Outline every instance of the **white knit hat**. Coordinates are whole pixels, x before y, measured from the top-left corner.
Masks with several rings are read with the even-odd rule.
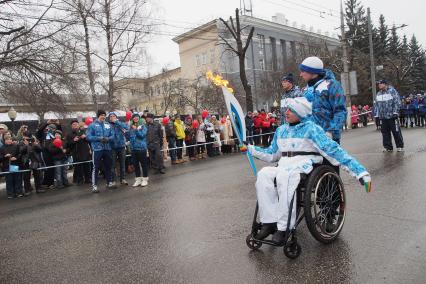
[[[312,114],[312,104],[304,97],[298,97],[294,98],[291,98],[287,99],[287,107],[291,109],[299,118],[304,118]]]
[[[321,59],[317,57],[308,57],[299,65],[299,69],[302,71],[303,71],[314,74],[320,74],[324,73],[324,65]]]

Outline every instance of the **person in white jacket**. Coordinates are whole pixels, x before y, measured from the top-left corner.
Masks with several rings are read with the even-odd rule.
[[[360,180],[361,184],[371,183],[371,177],[364,167],[344,150],[337,143],[327,136],[322,128],[309,119],[313,109],[311,104],[305,97],[299,97],[288,100],[288,108],[285,114],[286,122],[276,130],[271,146],[264,148],[249,145],[248,150],[255,157],[267,162],[278,162],[278,166],[261,168],[257,176],[256,187],[260,219],[262,226],[260,232],[256,235],[256,239],[263,239],[274,232],[272,240],[281,245],[284,241],[289,211],[290,203],[294,194],[294,204],[296,204],[295,191],[300,181],[300,173],[311,173],[314,164],[321,164],[325,157],[332,165],[341,167]],[[289,229],[294,229],[296,216],[296,206],[293,206]],[[276,178],[276,189],[274,184]]]

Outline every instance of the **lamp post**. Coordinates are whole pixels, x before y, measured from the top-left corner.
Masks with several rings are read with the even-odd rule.
[[[15,129],[14,124],[14,122],[17,116],[17,112],[16,111],[12,106],[8,112],[8,116],[9,118],[12,122],[12,133],[14,134]]]

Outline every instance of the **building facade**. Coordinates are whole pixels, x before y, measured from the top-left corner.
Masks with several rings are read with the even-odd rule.
[[[137,106],[139,110],[147,109],[161,115],[166,111],[184,113],[195,112],[194,106],[186,103],[191,96],[189,85],[195,81],[199,84],[210,84],[204,78],[207,71],[219,73],[230,81],[232,86],[236,91],[237,98],[241,100],[244,109],[244,95],[239,77],[239,63],[235,53],[229,51],[223,43],[222,37],[232,44],[235,43],[226,28],[220,20],[216,19],[180,35],[172,39],[179,45],[180,67],[169,71],[165,71],[158,75],[143,79],[137,78],[121,80],[117,82],[119,96],[125,108]],[[269,21],[245,15],[240,17],[241,26],[247,31],[254,27],[255,31],[251,42],[247,50],[245,64],[247,77],[252,88],[254,108],[270,110],[274,102],[278,100],[281,92],[281,77],[290,72],[297,72],[298,65],[305,57],[314,55],[325,58],[340,48],[340,40],[318,31],[314,32],[313,28],[297,27],[294,22],[291,27],[283,15],[277,14]]]

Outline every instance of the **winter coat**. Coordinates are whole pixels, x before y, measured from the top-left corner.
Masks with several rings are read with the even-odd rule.
[[[50,143],[47,149],[49,153],[50,154],[53,161],[61,161],[66,159],[67,157],[65,153],[63,152],[63,148],[59,148],[54,146],[53,143]]]
[[[202,123],[198,126],[196,134],[196,142],[199,143],[204,143],[206,142],[205,125],[206,124]]]
[[[232,126],[230,120],[225,120],[227,121],[223,124],[222,125],[222,135],[221,140],[225,140],[223,142],[224,145],[232,145],[236,144],[234,142],[233,135],[233,131]]]
[[[147,135],[148,129],[146,125],[140,125],[135,129],[131,128],[127,134],[127,136],[130,142],[130,146],[132,150],[136,151],[140,151],[147,150]]]
[[[184,140],[185,138],[185,127],[184,123],[180,120],[176,119],[174,123],[174,126],[176,130],[176,139],[179,140]]]
[[[174,125],[173,121],[172,123],[168,123],[165,127],[166,138],[169,139],[176,139],[176,130],[174,126]]]
[[[2,163],[2,171],[9,171],[9,165],[13,165],[18,166],[21,168],[23,166],[22,159],[21,147],[17,144],[13,144],[9,145],[4,144],[0,149],[0,160]],[[14,161],[9,161],[12,156],[18,159]],[[11,157],[5,157],[6,154],[11,154],[11,156]]]
[[[185,130],[185,142],[187,145],[191,144],[191,145],[196,143],[196,135],[197,129],[195,129],[191,126],[188,126]]]
[[[91,124],[90,125],[87,130],[86,135],[87,135],[87,139],[91,144],[92,150],[94,151],[111,150],[111,146],[109,142],[113,139],[114,135],[114,134],[113,130],[111,126],[112,125],[107,122],[103,122],[103,123],[98,120],[97,120]],[[101,138],[106,138],[107,140],[105,143],[101,142]]]
[[[255,116],[253,120],[254,122],[254,126],[255,130],[257,128],[261,128],[262,124],[262,117],[258,115],[256,116]]]
[[[333,139],[340,139],[342,129],[345,124],[347,115],[346,104],[346,98],[342,86],[335,78],[334,74],[330,70],[326,70],[325,76],[314,85],[306,88],[304,95],[312,104],[312,115],[311,119],[317,124],[322,127],[324,131],[332,133]]]
[[[148,148],[154,147],[158,145],[162,148],[163,140],[163,131],[161,125],[156,121],[151,122],[153,123],[147,124],[147,142]]]
[[[401,106],[401,102],[400,98],[396,89],[391,86],[388,86],[385,90],[381,90],[377,93],[376,98],[376,104],[378,116],[381,119],[389,119],[396,115],[398,115]]]
[[[254,123],[252,117],[251,117],[247,115],[245,117],[246,130],[248,131],[252,131],[254,126]]]
[[[123,122],[116,120],[114,123],[110,122],[110,124],[113,130],[114,135],[112,140],[110,141],[110,145],[112,149],[120,149],[125,148],[126,141],[125,134],[129,129],[129,126]],[[124,129],[124,134],[123,132]]]
[[[369,174],[365,168],[357,160],[352,157],[334,141],[329,138],[321,127],[308,118],[300,123],[292,126],[287,123],[279,127],[275,133],[271,145],[267,148],[263,148],[255,146],[249,145],[248,149],[253,156],[267,162],[273,162],[280,161],[278,166],[288,168],[293,165],[287,163],[294,157],[282,157],[282,152],[316,152],[329,161],[333,166],[339,166],[358,179]],[[309,161],[306,167],[312,167],[313,158]]]
[[[87,140],[86,138],[81,138],[77,141],[73,141],[75,137],[79,137],[84,134],[85,134],[85,130],[79,129],[81,130],[74,130],[66,136],[67,147],[68,153],[72,155],[73,159],[75,162],[80,161],[86,161],[91,159],[91,151],[90,144]]]

